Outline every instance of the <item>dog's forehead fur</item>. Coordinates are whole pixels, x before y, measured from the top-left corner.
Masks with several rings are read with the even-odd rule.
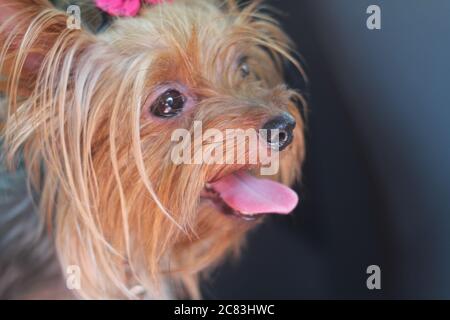
[[[101,36],[120,45],[131,45],[135,44],[139,49],[146,48],[153,50],[158,49],[162,47],[171,48],[175,46],[187,47],[194,31],[201,40],[211,41],[213,39],[218,40],[230,32],[229,27],[237,20],[227,13],[225,8],[221,8],[217,1],[205,1],[193,0],[189,1],[181,0],[169,4],[144,8],[137,17],[129,18],[123,18],[115,20],[111,27]]]
[[[117,19],[108,30],[97,36],[110,46],[127,55],[142,55],[148,54],[148,58],[153,60],[153,66],[157,65],[156,71],[163,71],[167,74],[158,74],[157,79],[167,78],[169,80],[184,75],[189,75],[189,79],[176,79],[184,81],[194,81],[199,86],[204,85],[200,82],[206,78],[209,84],[218,84],[223,85],[224,81],[233,81],[228,78],[234,72],[240,58],[247,57],[252,58],[248,63],[256,62],[250,67],[258,73],[259,77],[274,86],[282,81],[281,75],[282,71],[280,63],[282,56],[287,57],[289,49],[289,40],[274,21],[267,16],[258,12],[258,6],[254,5],[243,8],[237,7],[233,1],[223,1],[181,0],[165,5],[159,5],[143,9],[139,16],[131,18]]]

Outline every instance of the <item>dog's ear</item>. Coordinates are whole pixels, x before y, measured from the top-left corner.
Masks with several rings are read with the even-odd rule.
[[[46,58],[51,50],[56,50],[55,45],[59,46],[66,45],[70,42],[71,34],[82,31],[67,28],[68,17],[65,13],[54,8],[52,4],[46,0],[0,0],[0,91],[8,91],[12,88],[20,92],[20,96],[26,96],[35,85],[35,81]],[[65,52],[58,52],[59,56]]]

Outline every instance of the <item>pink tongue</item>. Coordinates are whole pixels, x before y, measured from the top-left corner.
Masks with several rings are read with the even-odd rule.
[[[247,214],[251,215],[269,213],[288,214],[295,208],[298,202],[298,196],[293,190],[279,183],[265,179],[258,179],[243,171],[240,171],[225,177],[211,184],[213,189],[218,192],[223,200],[227,205],[243,214]]]

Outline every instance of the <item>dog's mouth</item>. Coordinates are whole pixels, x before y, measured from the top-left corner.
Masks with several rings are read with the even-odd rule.
[[[267,179],[256,178],[246,171],[238,171],[206,185],[200,197],[204,200],[210,200],[222,213],[235,216],[247,220],[254,220],[264,215],[271,214],[289,214],[296,206],[298,202],[298,196],[292,189],[280,183]]]

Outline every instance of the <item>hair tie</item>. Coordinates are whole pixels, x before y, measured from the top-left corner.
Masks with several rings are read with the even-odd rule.
[[[112,16],[118,16],[129,17],[136,16],[141,8],[142,2],[141,0],[95,0],[95,3],[98,8]],[[154,5],[159,4],[166,2],[166,0],[144,0],[145,3]]]

